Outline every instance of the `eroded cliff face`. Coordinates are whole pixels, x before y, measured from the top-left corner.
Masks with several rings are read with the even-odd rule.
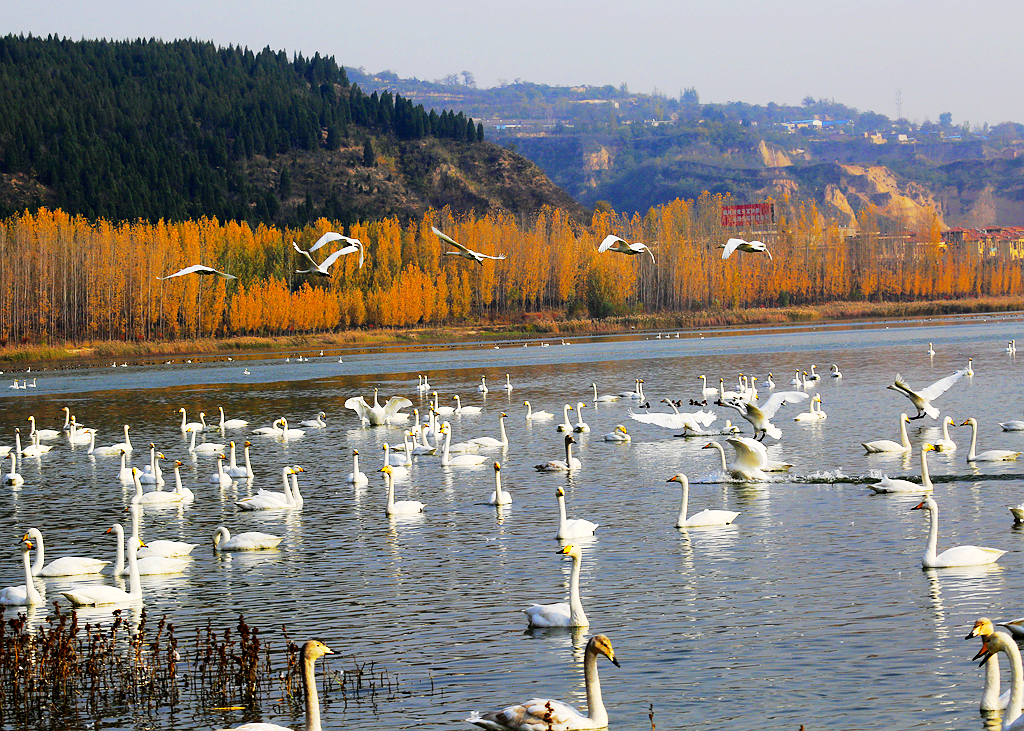
[[[880,166],[865,167],[853,165],[841,165],[843,193],[851,208],[859,208],[871,204],[883,215],[904,219],[911,227],[925,228],[931,223],[933,216],[939,215],[940,225],[945,226],[942,219],[942,206],[933,193],[923,186],[914,182],[901,184],[888,168]]]
[[[969,228],[986,226],[995,223],[1006,226],[1024,226],[1024,202],[1009,199],[997,194],[992,186],[985,186],[977,190],[961,191],[954,187],[944,188],[937,193],[943,209],[946,223],[950,226]]]

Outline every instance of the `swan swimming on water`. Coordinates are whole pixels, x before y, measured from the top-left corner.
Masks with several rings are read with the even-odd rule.
[[[689,483],[686,475],[681,472],[669,478],[666,482],[676,482],[681,485],[681,502],[675,528],[683,528],[707,526],[722,526],[732,524],[738,516],[739,512],[724,510],[705,509],[691,516],[687,516]]]
[[[970,545],[957,546],[948,549],[936,555],[938,527],[938,509],[937,504],[932,497],[926,496],[912,510],[927,510],[930,515],[930,525],[929,536],[925,553],[922,558],[922,568],[941,568],[986,565],[996,562],[1006,551],[997,549]]]
[[[565,496],[564,489],[560,487],[555,489],[559,512],[559,525],[556,535],[556,539],[567,540],[592,536],[600,524],[581,518],[570,519],[566,517]]]
[[[570,597],[568,604],[564,602],[551,604],[534,604],[523,610],[527,617],[529,627],[589,627],[589,621],[584,611],[580,597],[579,585],[582,557],[581,547],[569,543],[559,550],[557,554],[571,556],[573,563],[569,589]]]
[[[897,442],[885,439],[875,440],[862,444],[867,453],[892,453],[909,452],[912,447],[907,433],[906,426],[909,420],[907,413],[900,413],[900,430],[901,442]]]
[[[44,603],[44,598],[35,587],[31,572],[29,554],[34,546],[26,539],[22,539],[19,548],[23,561],[25,581],[22,585],[9,586],[0,591],[0,606],[32,606]]]
[[[982,461],[1011,461],[1015,460],[1022,454],[1020,451],[1006,450],[987,450],[980,453],[976,453],[976,448],[978,425],[975,419],[972,417],[964,421],[961,426],[971,426],[972,430],[972,436],[970,449],[967,458],[967,462]]]
[[[496,461],[493,466],[495,475],[495,489],[491,494],[488,504],[493,505],[510,505],[513,501],[512,495],[502,489],[500,472],[501,468],[500,463]]]
[[[920,484],[915,483],[908,480],[883,476],[880,482],[868,485],[869,489],[879,494],[890,493],[901,493],[930,491],[934,489],[930,477],[926,453],[935,449],[931,444],[923,443],[920,448],[922,479]]]
[[[493,712],[481,715],[475,712],[465,720],[489,731],[539,731],[548,729],[562,731],[589,729],[602,729],[608,727],[608,715],[603,702],[597,666],[597,655],[605,655],[616,667],[620,667],[608,636],[595,634],[588,642],[584,655],[584,674],[587,699],[588,715],[584,715],[568,704],[558,700],[537,698]]]
[[[31,569],[32,576],[49,577],[78,575],[99,573],[110,562],[97,559],[71,556],[58,558],[45,565],[45,550],[42,535],[38,528],[32,527],[25,534],[22,540],[30,542],[35,539],[36,557]]]

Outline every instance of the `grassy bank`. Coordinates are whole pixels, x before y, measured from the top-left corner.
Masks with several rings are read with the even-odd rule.
[[[513,322],[487,321],[447,328],[418,328],[394,330],[351,330],[343,332],[269,337],[210,338],[195,340],[133,342],[108,341],[67,344],[25,344],[0,348],[0,368],[17,370],[41,364],[105,364],[112,361],[143,361],[185,356],[225,357],[245,353],[291,353],[387,344],[451,342],[527,338],[572,334],[611,334],[637,330],[690,329],[767,324],[803,323],[944,316],[964,314],[1024,311],[1024,297],[1007,297],[898,303],[837,302],[820,305],[679,313],[647,314],[598,320],[561,318],[555,313],[528,316]]]

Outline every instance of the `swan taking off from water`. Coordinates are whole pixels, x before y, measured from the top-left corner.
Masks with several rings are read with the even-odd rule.
[[[582,556],[580,546],[569,544],[559,550],[557,554],[570,556],[573,560],[572,571],[570,581],[570,599],[568,603],[563,602],[551,604],[534,604],[522,611],[527,615],[529,627],[589,627],[589,621],[585,614],[579,594],[579,584]]]
[[[537,698],[493,712],[481,715],[474,712],[466,721],[490,731],[535,731],[546,729],[565,731],[580,729],[601,729],[608,726],[608,716],[603,702],[597,666],[597,655],[605,655],[616,667],[620,666],[608,637],[604,635],[594,635],[587,644],[584,657],[584,674],[588,708],[588,715],[584,715],[571,706],[561,701]]]
[[[716,449],[720,455],[722,471],[735,479],[746,482],[759,481],[767,481],[768,477],[763,470],[767,465],[767,449],[759,442],[750,438],[742,437],[725,440],[735,449],[736,457],[732,464],[727,464],[724,447],[718,442],[710,442],[701,449]]]
[[[932,497],[925,496],[923,500],[911,510],[927,510],[930,514],[930,525],[929,536],[925,553],[922,558],[922,568],[941,568],[984,565],[996,562],[1006,551],[991,548],[968,545],[953,547],[946,550],[940,554],[936,554],[938,528],[938,506]]]
[[[472,250],[456,241],[439,230],[435,227],[432,227],[432,232],[448,244],[455,247],[458,250],[445,252],[445,256],[457,256],[475,261],[482,266],[484,259],[499,260],[504,260],[506,256],[502,255],[494,256],[488,255]]]
[[[165,280],[194,273],[205,276],[210,275],[216,275],[228,279],[237,279],[234,275],[219,271],[208,266],[197,264],[182,269],[165,277],[157,277],[158,280]]]
[[[719,526],[728,525],[734,522],[739,513],[734,511],[706,509],[687,518],[689,484],[687,476],[681,472],[669,478],[666,482],[678,482],[681,486],[681,503],[675,526],[677,528],[682,528],[708,526]]]
[[[950,388],[966,374],[966,370],[960,370],[918,391],[913,390],[903,379],[901,375],[897,374],[893,384],[886,389],[893,390],[906,396],[917,407],[918,414],[909,418],[913,420],[920,419],[926,415],[934,419],[939,417],[939,410],[932,406],[931,402]]]
[[[643,243],[637,242],[631,244],[623,239],[617,236],[609,234],[602,242],[598,248],[599,254],[607,251],[611,251],[631,256],[646,253],[650,255],[652,263],[656,264],[655,258],[650,248]]]
[[[362,396],[352,397],[346,400],[344,406],[355,411],[361,420],[373,426],[387,425],[398,419],[400,409],[413,406],[411,401],[405,397],[393,396],[382,406],[378,400],[378,389],[374,388],[374,406],[369,405]]]
[[[774,393],[764,405],[758,406],[739,399],[717,400],[717,404],[735,409],[753,426],[755,439],[762,442],[766,435],[776,439],[781,439],[781,431],[769,421],[781,407],[788,403],[799,403],[809,398],[808,394],[795,391],[784,391]]]
[[[728,259],[733,252],[737,250],[749,253],[766,253],[771,261],[772,257],[765,244],[759,240],[749,241],[738,238],[730,238],[725,244],[719,245],[723,250],[722,260]]]

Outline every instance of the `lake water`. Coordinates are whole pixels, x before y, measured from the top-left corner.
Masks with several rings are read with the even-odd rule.
[[[100,432],[99,444],[121,441],[121,424],[131,423],[136,466],[148,461],[148,442],[186,463],[182,476],[198,497],[189,508],[146,511],[142,536],[199,543],[184,574],[143,578],[144,604],[153,622],[166,613],[183,639],[196,626],[232,627],[239,614],[269,634],[284,623],[292,639],[321,638],[337,652],[332,669],[370,660],[397,679],[402,693],[370,703],[333,703],[324,711],[324,728],[469,728],[463,718],[533,697],[554,697],[585,707],[581,651],[590,633],[608,634],[623,667],[598,662],[611,728],[625,730],[660,728],[816,729],[977,728],[982,673],[971,660],[979,644],[962,639],[978,616],[1006,619],[1024,615],[1023,531],[1015,529],[1006,506],[1024,501],[1024,463],[966,464],[970,429],[955,427],[956,453],[929,455],[940,514],[940,547],[968,543],[1010,551],[991,569],[923,571],[920,564],[928,529],[927,513],[910,510],[921,496],[874,496],[865,485],[873,474],[920,475],[919,459],[864,455],[860,441],[898,437],[897,416],[911,404],[886,387],[899,371],[913,386],[924,386],[974,361],[974,372],[936,401],[943,414],[980,421],[979,448],[1024,448],[1024,433],[1002,433],[996,422],[1024,418],[1023,363],[1004,351],[1009,338],[1024,340],[1024,319],[1009,315],[942,320],[690,333],[677,337],[574,338],[547,348],[510,343],[342,351],[301,362],[277,358],[36,372],[38,388],[0,392],[0,443],[7,445],[31,413],[45,426],[58,428],[63,405]],[[604,394],[630,390],[640,377],[650,401],[697,398],[701,374],[733,384],[738,372],[774,377],[780,388],[815,363],[826,421],[805,425],[792,420],[806,405],[784,407],[774,421],[784,432],[772,455],[796,465],[767,485],[725,482],[708,442],[630,420],[631,400],[593,407],[591,382]],[[0,489],[0,508],[8,549],[0,551],[0,587],[23,580],[16,541],[29,526],[43,529],[49,558],[72,555],[114,558],[108,526],[123,521],[129,493],[117,480],[118,459],[92,456],[60,438],[50,454],[23,462],[24,487]],[[403,428],[363,427],[343,402],[352,395],[403,394],[424,411],[416,386],[422,372],[448,405],[454,393],[483,413],[452,418],[455,440],[497,434],[498,413],[506,411],[510,446],[486,452],[502,462],[503,483],[515,502],[501,511],[484,504],[493,488],[493,468],[442,468],[438,457],[419,457],[395,492],[427,504],[419,518],[386,519],[379,468],[382,442],[401,443]],[[586,633],[528,633],[522,608],[566,599],[571,561],[557,554],[555,488],[566,491],[569,514],[600,523],[597,535],[583,544],[582,599],[591,623]],[[189,456],[176,409],[216,414],[218,406],[251,426],[210,440],[251,439],[255,481],[221,489],[207,483],[216,460]],[[525,422],[523,400],[551,412],[581,401],[592,432],[576,436],[583,468],[569,475],[537,473],[532,465],[564,454],[556,422]],[[301,464],[302,511],[241,512],[233,502],[261,487],[278,490],[284,464]],[[665,480],[681,470],[691,478],[690,512],[709,507],[741,511],[734,526],[677,531],[678,486]],[[210,539],[217,525],[284,535],[280,549],[250,554],[214,555]],[[194,709],[146,723],[155,730],[239,724],[239,713]],[[328,427],[285,442],[248,433],[285,415],[292,425],[325,410]],[[939,437],[938,423],[927,418],[909,425],[913,444]],[[358,449],[370,486],[346,485],[353,447]],[[301,715],[267,707],[264,719],[300,727]],[[47,602],[60,597],[73,578],[46,580]],[[105,728],[137,728],[129,712],[101,720]],[[601,440],[620,423],[634,438],[628,445]],[[493,388],[485,399],[476,390],[482,375]],[[746,425],[733,411],[716,407],[718,415]],[[510,397],[499,389],[508,373],[515,388]],[[826,374],[833,362],[845,375],[838,382]]]

